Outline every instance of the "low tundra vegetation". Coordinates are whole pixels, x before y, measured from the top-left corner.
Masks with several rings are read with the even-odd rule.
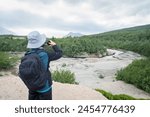
[[[106,91],[100,89],[96,89],[96,91],[97,91],[103,95],[109,100],[145,100],[141,98],[142,99],[135,98],[131,96],[125,94],[121,94],[113,95],[113,94]]]
[[[145,59],[137,60],[136,60],[132,62],[133,63],[129,65],[125,68],[118,71],[116,79],[118,80],[122,80],[128,83],[132,84],[141,89],[149,93],[150,93],[150,58]]]
[[[52,77],[54,81],[63,83],[74,84],[78,84],[75,80],[75,74],[73,73],[69,70],[56,70],[52,72]]]
[[[12,68],[14,65],[15,67],[15,64],[18,59],[19,58],[15,57],[8,53],[4,52],[0,52],[0,70],[6,70]]]

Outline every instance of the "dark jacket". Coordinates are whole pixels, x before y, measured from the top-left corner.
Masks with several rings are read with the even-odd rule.
[[[51,89],[52,83],[51,73],[49,69],[50,65],[49,67],[51,61],[56,60],[62,57],[62,50],[56,45],[52,46],[52,47],[54,51],[55,52],[48,52],[43,49],[32,49],[32,51],[40,51],[39,55],[42,62],[43,62],[45,69],[46,70],[48,71],[48,75],[49,77],[47,83],[46,83],[44,88],[40,90],[39,90],[36,92],[43,93],[49,91]],[[47,58],[49,59],[46,59]]]

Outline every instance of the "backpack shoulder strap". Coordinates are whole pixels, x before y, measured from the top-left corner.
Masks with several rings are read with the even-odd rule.
[[[31,51],[27,51],[24,55],[25,56],[31,54]]]
[[[31,50],[27,51],[24,55],[25,56],[31,54],[37,54],[37,51],[39,50]]]
[[[37,55],[41,58],[40,59],[44,66],[45,70],[48,70],[49,64],[49,59],[48,55],[46,51],[42,49],[34,49],[36,50],[31,50],[26,52],[25,55],[25,56],[31,54],[39,54]]]

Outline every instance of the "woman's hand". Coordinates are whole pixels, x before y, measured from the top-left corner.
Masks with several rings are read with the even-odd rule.
[[[47,44],[51,46],[57,45],[56,44],[54,41],[50,40],[49,40]]]

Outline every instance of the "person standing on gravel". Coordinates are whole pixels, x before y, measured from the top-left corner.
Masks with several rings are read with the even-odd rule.
[[[21,63],[19,67],[19,75],[29,90],[28,100],[52,100],[52,81],[51,74],[49,70],[49,65],[51,61],[56,60],[62,57],[62,50],[58,47],[56,43],[52,41],[51,40],[47,42],[48,45],[51,46],[54,51],[55,52],[48,52],[42,47],[46,44],[46,36],[43,34],[41,34],[37,31],[32,31],[34,32],[30,32],[27,36],[28,41],[27,48],[31,49],[30,50],[26,52],[25,56],[22,58]]]

